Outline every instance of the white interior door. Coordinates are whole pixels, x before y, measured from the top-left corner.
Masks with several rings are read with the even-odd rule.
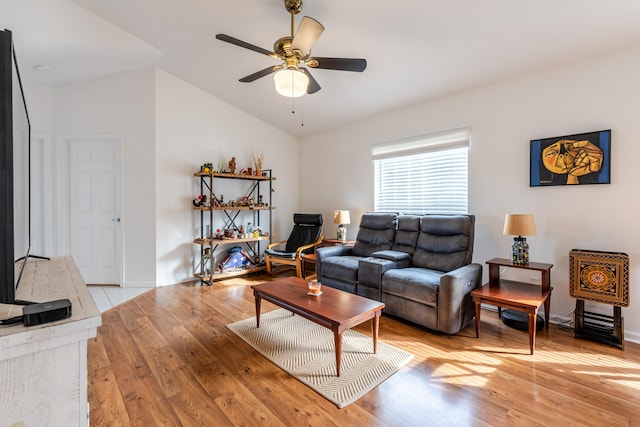
[[[119,138],[107,137],[103,138],[80,138],[69,140],[70,224],[70,251],[86,283],[91,284],[122,284],[122,224],[121,217],[122,195],[122,175],[121,142]]]

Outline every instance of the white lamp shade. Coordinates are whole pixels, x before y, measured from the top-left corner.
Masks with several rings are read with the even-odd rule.
[[[350,215],[348,210],[336,210],[334,213],[334,218],[333,223],[336,224],[350,224]]]
[[[291,68],[293,69],[283,69],[274,74],[274,79],[276,91],[282,96],[291,97],[299,97],[304,95],[307,91],[309,80],[308,76],[299,70]]]
[[[506,214],[503,232],[504,235],[525,236],[536,236],[536,228],[533,214]]]

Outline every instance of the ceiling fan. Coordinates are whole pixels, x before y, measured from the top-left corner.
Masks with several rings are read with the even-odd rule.
[[[364,71],[367,64],[366,59],[348,58],[310,57],[311,48],[324,30],[322,24],[312,18],[305,16],[302,19],[298,28],[294,34],[294,16],[302,10],[302,0],[284,0],[285,8],[291,14],[291,35],[280,38],[275,43],[273,52],[243,41],[225,34],[216,34],[216,39],[229,43],[260,53],[281,61],[278,65],[271,66],[239,79],[240,82],[252,82],[260,78],[275,72],[274,79],[278,93],[285,96],[294,97],[315,93],[322,88],[313,77],[307,67],[312,68],[360,72]]]

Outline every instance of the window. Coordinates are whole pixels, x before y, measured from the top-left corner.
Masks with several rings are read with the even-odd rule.
[[[375,173],[375,210],[408,213],[451,213],[468,214],[468,149],[470,145],[468,129],[466,128],[432,134],[410,139],[386,143],[374,146],[372,151]]]

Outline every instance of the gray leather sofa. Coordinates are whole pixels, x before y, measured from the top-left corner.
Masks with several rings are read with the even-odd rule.
[[[340,246],[317,248],[316,253],[316,264],[318,279],[322,284],[381,301],[385,303],[385,313],[402,318],[430,329],[449,334],[456,333],[470,322],[475,314],[470,292],[481,285],[482,265],[472,262],[475,219],[474,215],[399,215],[391,213],[367,213],[362,216],[360,226],[354,246]]]

